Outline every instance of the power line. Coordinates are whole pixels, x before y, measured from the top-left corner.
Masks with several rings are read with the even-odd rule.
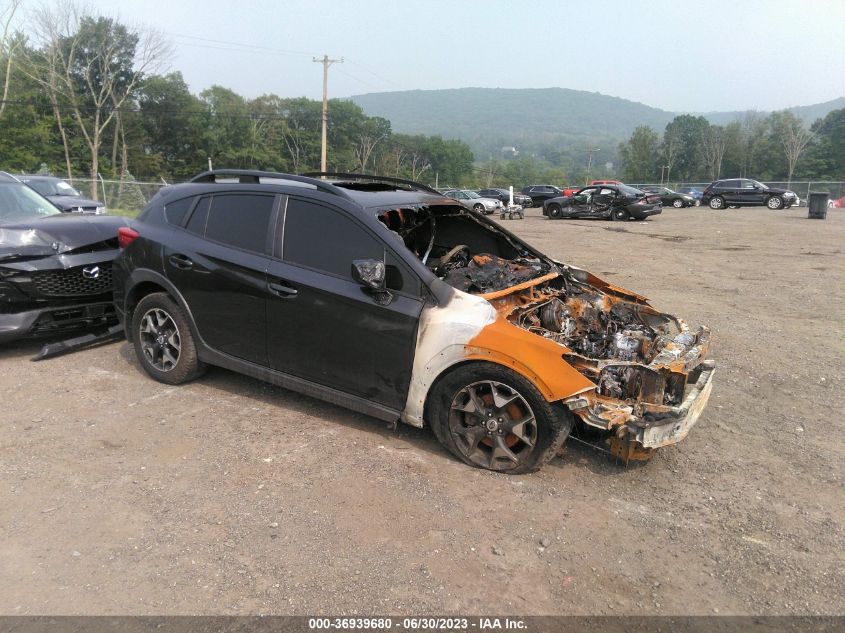
[[[312,56],[311,54],[303,51],[298,51],[264,46],[216,39],[182,34],[172,33],[174,37],[194,40],[243,48],[252,49],[259,51],[290,55]]]

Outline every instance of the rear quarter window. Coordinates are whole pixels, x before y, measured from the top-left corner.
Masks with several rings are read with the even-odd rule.
[[[165,205],[165,218],[167,222],[181,227],[187,214],[196,199],[192,197],[179,200],[175,200]]]

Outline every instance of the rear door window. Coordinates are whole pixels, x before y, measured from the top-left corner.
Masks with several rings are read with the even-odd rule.
[[[212,196],[204,233],[206,238],[231,246],[256,253],[267,253],[271,244],[271,235],[270,224],[275,209],[276,197],[272,195],[250,194],[223,194]]]

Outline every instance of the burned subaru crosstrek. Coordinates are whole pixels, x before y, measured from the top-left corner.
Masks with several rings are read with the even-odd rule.
[[[575,424],[591,427],[622,460],[647,459],[654,449],[680,441],[698,419],[710,395],[715,363],[707,359],[710,333],[652,308],[644,297],[607,283],[589,273],[548,258],[493,221],[421,184],[380,177],[343,174],[314,174],[322,178],[253,171],[223,170],[204,173],[188,183],[162,189],[132,226],[118,230],[124,251],[115,263],[115,302],[141,365],[152,378],[174,385],[199,377],[207,363],[224,367],[387,420],[431,427],[440,442],[467,464],[515,474],[535,470],[558,452]]]
[[[125,225],[124,218],[63,213],[46,199],[11,175],[0,172],[0,343],[22,338],[64,334],[72,331],[117,322],[112,300],[112,261],[119,252],[116,233],[119,226]]]

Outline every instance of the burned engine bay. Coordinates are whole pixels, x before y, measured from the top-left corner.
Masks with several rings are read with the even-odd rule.
[[[492,223],[482,222],[464,210],[427,208],[418,210],[393,210],[379,217],[434,274],[454,288],[488,298],[501,317],[510,323],[561,346],[561,358],[596,385],[595,393],[567,404],[589,426],[616,431],[629,430],[632,424],[644,427],[678,419],[680,406],[689,397],[688,385],[696,385],[706,364],[712,371],[712,361],[705,361],[709,346],[709,329],[702,327],[693,332],[682,320],[653,309],[644,298],[609,284],[586,272],[551,261],[525,247]],[[625,458],[643,458],[642,435],[619,433],[615,449]],[[633,437],[640,437],[637,456],[631,448]]]

